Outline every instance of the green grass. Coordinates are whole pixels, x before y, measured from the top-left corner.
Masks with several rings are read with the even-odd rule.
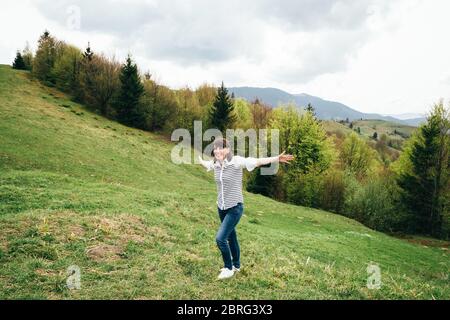
[[[412,134],[417,128],[412,126],[404,125],[388,121],[380,120],[361,120],[353,122],[354,128],[361,127],[361,134],[371,137],[373,136],[374,132],[377,132],[379,138],[382,134],[386,134],[389,138],[394,139],[403,140],[407,137],[411,136]]]
[[[338,122],[330,120],[324,120],[323,119],[322,124],[325,130],[329,133],[338,134],[343,136],[348,134],[352,132],[352,129],[351,129],[347,126]]]
[[[353,130],[356,130],[359,126],[361,136],[367,139],[371,139],[376,131],[379,139],[385,133],[389,140],[396,141],[396,140],[402,143],[418,128],[410,126],[383,120],[357,120],[352,122],[353,124]],[[332,133],[344,135],[348,134],[353,131],[348,126],[335,121],[328,120],[322,122],[326,131]]]
[[[174,165],[170,160],[171,143],[158,135],[128,128],[94,114],[56,90],[45,87],[30,78],[27,72],[14,71],[8,65],[0,67],[0,299],[318,299],[450,299],[448,243],[430,241],[426,243],[396,238],[371,230],[352,220],[327,212],[280,203],[261,196],[246,193],[244,215],[238,229],[242,255],[242,271],[236,277],[224,282],[215,281],[222,262],[215,242],[215,235],[219,222],[215,206],[215,187],[211,174],[194,165]],[[366,269],[371,261],[380,265],[382,286],[380,290],[369,290],[366,285],[368,275]],[[66,270],[71,265],[78,265],[81,271],[81,290],[69,290],[66,286]]]

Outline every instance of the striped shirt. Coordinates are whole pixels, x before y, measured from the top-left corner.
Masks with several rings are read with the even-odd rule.
[[[214,176],[217,188],[217,205],[222,211],[235,206],[239,203],[243,203],[242,185],[243,169],[244,168],[251,172],[257,165],[257,159],[250,157],[246,158],[239,156],[233,156],[233,158],[229,161],[225,159],[222,166],[218,161],[214,162],[213,160],[209,161],[202,161],[202,165],[208,170],[206,171],[214,170]]]

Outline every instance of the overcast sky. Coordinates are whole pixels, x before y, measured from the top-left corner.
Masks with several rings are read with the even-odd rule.
[[[159,1],[143,0],[59,1],[41,0],[33,1],[7,0],[0,3],[0,63],[11,64],[17,49],[23,49],[27,40],[34,50],[38,37],[46,28],[57,38],[84,48],[89,40],[93,50],[122,60],[130,52],[142,71],[150,71],[158,81],[173,88],[188,86],[194,88],[205,82],[218,86],[223,79],[226,86],[276,87],[291,93],[305,93],[344,103],[360,111],[394,114],[427,112],[432,103],[442,98],[450,100],[450,0],[273,0],[238,1],[188,0]]]

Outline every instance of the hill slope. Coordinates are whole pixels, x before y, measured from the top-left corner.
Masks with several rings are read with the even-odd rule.
[[[360,136],[361,137],[367,140],[373,141],[373,136],[376,131],[379,138],[384,134],[386,135],[389,148],[393,147],[397,150],[401,150],[403,144],[413,133],[417,128],[415,127],[396,123],[382,120],[360,120],[352,121],[353,130],[349,126],[349,124],[345,124],[330,120],[321,122],[328,133],[333,134],[346,135],[353,131],[355,131],[359,128]]]
[[[214,239],[218,223],[215,205],[215,188],[211,175],[195,165],[176,165],[169,162],[172,144],[156,135],[128,128],[103,118],[70,101],[66,96],[31,79],[26,72],[14,71],[5,65],[0,68],[0,299],[23,298],[127,298],[179,299],[222,298],[274,299],[359,298],[450,298],[449,277],[450,260],[447,249],[410,243],[370,230],[356,222],[331,213],[279,203],[261,196],[246,193],[245,214],[238,228],[241,244],[243,269],[235,278],[225,282],[215,280],[222,263]],[[372,261],[381,267],[382,285],[380,290],[367,290],[367,266]],[[79,266],[81,274],[81,290],[69,290],[66,286],[66,269],[72,265]]]

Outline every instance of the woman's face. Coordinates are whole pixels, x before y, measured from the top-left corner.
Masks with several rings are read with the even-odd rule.
[[[230,151],[229,148],[222,148],[218,147],[214,149],[214,155],[217,160],[222,161],[226,158]]]

